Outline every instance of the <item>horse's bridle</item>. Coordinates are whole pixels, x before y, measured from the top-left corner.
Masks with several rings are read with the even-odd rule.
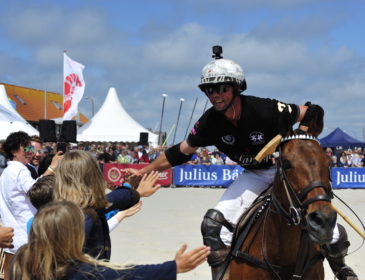
[[[307,134],[299,134],[282,138],[281,143],[279,147],[279,155],[277,158],[277,166],[279,178],[283,185],[290,204],[289,211],[285,210],[284,208],[277,198],[275,196],[273,191],[272,196],[272,201],[277,210],[288,220],[288,224],[298,226],[303,220],[303,216],[308,206],[312,203],[319,201],[326,201],[330,202],[333,197],[333,193],[330,185],[324,183],[320,181],[314,181],[310,183],[303,189],[298,193],[296,193],[285,172],[286,167],[287,168],[283,162],[281,154],[282,144],[288,141],[298,139],[303,140],[318,141],[315,137]],[[311,191],[316,188],[320,188],[324,189],[326,193],[318,195],[308,200],[304,200],[307,195]]]

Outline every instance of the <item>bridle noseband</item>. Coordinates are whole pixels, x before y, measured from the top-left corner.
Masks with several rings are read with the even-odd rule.
[[[277,167],[279,178],[283,185],[290,204],[289,211],[285,210],[284,208],[277,198],[275,196],[273,191],[272,196],[272,201],[277,210],[281,214],[287,219],[289,225],[293,225],[297,226],[303,221],[303,217],[309,205],[315,202],[320,201],[326,201],[330,202],[333,197],[331,186],[320,181],[314,181],[310,183],[303,189],[298,193],[296,193],[285,172],[285,165],[283,162],[281,154],[282,152],[282,144],[291,140],[307,140],[319,142],[316,137],[306,134],[299,134],[282,138],[281,143],[279,147],[279,154],[277,158]],[[311,191],[316,188],[320,188],[324,189],[326,193],[318,195],[310,199],[304,200],[307,195]]]

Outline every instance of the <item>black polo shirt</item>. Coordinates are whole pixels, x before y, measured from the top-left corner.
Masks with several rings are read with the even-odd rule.
[[[242,112],[236,126],[221,113],[217,112],[213,107],[206,111],[195,124],[187,139],[188,144],[193,147],[215,146],[230,158],[246,168],[266,168],[272,165],[271,157],[265,158],[258,167],[253,164],[253,159],[262,148],[274,137],[279,133],[279,121],[280,115],[287,106],[289,110],[292,124],[296,122],[299,112],[298,106],[294,104],[287,104],[274,99],[262,98],[252,96],[240,95],[242,106]]]

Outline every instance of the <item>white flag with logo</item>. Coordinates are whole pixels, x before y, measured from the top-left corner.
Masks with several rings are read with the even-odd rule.
[[[64,113],[63,120],[70,120],[77,115],[78,109],[78,104],[82,98],[84,93],[85,85],[83,74],[84,65],[72,60],[64,52],[64,76],[63,107]]]

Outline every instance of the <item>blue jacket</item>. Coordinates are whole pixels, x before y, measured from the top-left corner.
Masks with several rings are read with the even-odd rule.
[[[161,264],[149,265],[141,265],[135,266],[129,269],[121,270],[115,270],[110,268],[98,266],[94,266],[89,264],[81,263],[77,263],[71,266],[71,268],[63,279],[64,280],[111,280],[115,279],[122,280],[176,280],[177,276],[176,267],[176,261],[169,261]]]
[[[108,212],[114,210],[124,210],[129,208],[139,201],[139,193],[135,190],[123,187],[120,187],[107,194],[107,200],[112,204],[109,208],[97,209],[84,209],[85,219],[85,235],[84,252],[96,258],[109,260],[111,255],[111,244],[109,232],[109,229],[105,215]]]

